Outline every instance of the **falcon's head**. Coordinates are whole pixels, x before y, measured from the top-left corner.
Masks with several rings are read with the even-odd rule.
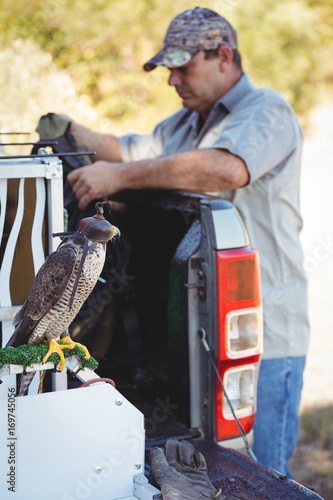
[[[108,202],[98,202],[95,206],[96,210],[96,214],[92,217],[88,217],[81,220],[79,226],[79,233],[83,233],[89,240],[104,244],[105,244],[116,236],[120,236],[120,230],[115,226],[105,219],[103,214],[105,207],[110,214],[111,208],[111,204]]]

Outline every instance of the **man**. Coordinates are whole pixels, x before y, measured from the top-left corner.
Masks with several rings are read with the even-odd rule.
[[[71,130],[80,146],[97,150],[97,161],[92,165],[72,172],[68,177],[82,210],[91,201],[127,188],[182,189],[200,192],[216,192],[234,203],[243,218],[252,245],[260,251],[264,307],[264,352],[258,384],[257,416],[255,424],[254,451],[259,461],[291,477],[288,464],[296,443],[298,431],[298,413],[309,334],[306,306],[307,299],[306,282],[302,267],[302,252],[299,240],[302,221],[299,211],[299,190],[302,131],[290,106],[277,91],[256,88],[243,72],[235,30],[225,19],[209,9],[195,8],[180,14],[170,24],[161,51],[143,66],[147,72],[158,66],[165,66],[170,70],[168,84],[175,88],[182,101],[183,108],[157,125],[151,135],[130,134],[117,138],[110,135],[95,133],[76,123],[72,123]]]

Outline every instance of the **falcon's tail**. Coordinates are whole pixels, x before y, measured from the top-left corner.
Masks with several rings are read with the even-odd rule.
[[[27,394],[29,387],[34,377],[36,372],[30,372],[26,374],[22,374],[19,384],[17,396],[23,396]]]

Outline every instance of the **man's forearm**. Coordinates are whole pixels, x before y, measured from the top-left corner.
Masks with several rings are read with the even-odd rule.
[[[141,189],[174,189],[187,190],[199,192],[218,191],[238,188],[247,184],[249,180],[249,175],[245,163],[239,158],[224,150],[208,149],[194,150],[174,155],[128,163],[125,163],[121,173],[122,181],[126,188]]]
[[[94,161],[103,160],[113,162],[121,162],[120,146],[117,138],[112,135],[95,132],[75,122],[71,122],[70,132],[74,135],[78,147],[82,149],[95,151]]]

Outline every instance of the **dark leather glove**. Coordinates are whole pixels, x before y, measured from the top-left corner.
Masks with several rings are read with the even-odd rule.
[[[150,453],[150,457],[153,479],[160,488],[163,496],[163,500],[196,500],[221,499],[221,490],[216,490],[208,478],[206,462],[204,457],[201,453],[196,452],[192,444],[187,441],[179,441],[175,439],[169,439],[166,443],[165,454],[161,448],[154,448]]]

